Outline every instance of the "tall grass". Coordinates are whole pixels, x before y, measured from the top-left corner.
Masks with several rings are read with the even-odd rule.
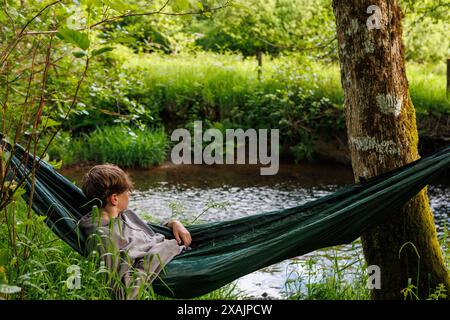
[[[256,67],[252,60],[248,60],[236,55],[218,55],[200,52],[195,55],[184,54],[175,56],[141,55],[130,54],[127,59],[119,58],[120,60],[124,59],[121,69],[125,74],[132,74],[140,79],[142,86],[136,88],[129,94],[147,108],[154,110],[154,114],[160,115],[163,111],[169,114],[179,123],[200,115],[208,118],[220,117],[229,112],[234,108],[238,108],[246,105],[250,95],[255,91],[258,85]]]
[[[3,294],[3,298],[11,299],[105,299],[109,297],[107,284],[99,274],[98,269],[93,261],[84,260],[66,244],[54,235],[44,223],[42,218],[34,214],[28,217],[26,205],[22,199],[9,205],[8,212],[14,212],[14,220],[8,219],[7,223],[0,223],[1,235],[9,235],[14,229],[14,235],[2,237],[0,239],[0,248],[6,259],[1,263],[4,273],[4,279],[6,283],[20,288],[20,292],[7,295]],[[70,290],[66,284],[70,274],[67,273],[67,268],[73,265],[79,266],[85,276],[83,283],[83,290]],[[17,241],[12,243],[13,238]],[[6,217],[2,213],[2,218]]]
[[[310,257],[305,260],[299,260],[295,263],[299,266],[285,283],[287,292],[290,292],[289,299],[300,300],[365,300],[370,299],[370,292],[366,285],[367,281],[366,265],[360,252],[353,247],[352,251],[355,257],[344,261],[336,248],[331,248],[327,250],[325,255],[321,255]]]
[[[356,248],[359,240],[353,242],[351,251],[353,258],[346,257],[344,261],[336,247],[323,250],[324,251],[316,256],[309,257],[305,260],[296,260],[298,267],[289,277],[285,284],[286,290],[289,294],[288,299],[301,300],[365,300],[370,299],[370,291],[367,286],[368,275],[367,272],[367,265],[364,260],[361,250]],[[450,248],[449,229],[445,225],[444,232],[439,237],[439,242],[442,249],[446,267],[450,271]],[[449,293],[442,284],[437,287],[431,289],[427,298],[429,300],[447,299]],[[403,291],[404,299],[420,299],[413,293],[417,287],[410,284],[405,286]]]
[[[187,127],[195,120],[205,121],[205,129],[219,125],[229,128],[276,128],[280,130],[280,143],[298,160],[313,155],[316,139],[329,139],[335,133],[339,135],[345,132],[343,105],[344,100],[338,65],[321,63],[304,56],[264,57],[261,76],[258,80],[258,66],[254,58],[247,58],[231,53],[219,54],[207,52],[196,52],[188,54],[167,55],[136,53],[118,44],[116,49],[108,55],[111,68],[98,70],[83,95],[84,110],[71,120],[67,126],[76,134],[93,130],[93,126],[108,127],[118,123],[133,127],[138,126],[164,127],[169,131],[179,127]],[[426,135],[437,130],[447,130],[450,111],[450,101],[446,97],[444,62],[437,65],[422,65],[411,63],[407,65],[411,96],[417,111],[418,124],[421,134]],[[129,133],[110,133],[109,128],[105,130],[81,141],[85,147],[77,149],[80,161],[113,162],[126,166],[147,166],[162,162],[160,155],[164,152],[158,151],[148,158],[152,152],[147,148],[136,151],[137,145]],[[71,142],[70,148],[78,146],[77,142]],[[433,126],[438,117],[440,127]],[[121,138],[113,139],[114,134]]]
[[[297,161],[313,154],[316,139],[325,139],[333,133],[342,134],[345,130],[345,123],[343,105],[344,100],[338,65],[321,63],[304,56],[296,56],[264,57],[261,76],[258,80],[258,67],[254,58],[246,58],[232,53],[220,54],[206,52],[172,55],[144,54],[136,54],[124,47],[119,47],[111,53],[109,58],[116,63],[118,77],[128,80],[122,104],[132,102],[148,114],[152,115],[152,125],[163,125],[168,131],[177,127],[186,127],[195,120],[202,120],[206,123],[205,127],[212,127],[219,122],[226,127],[280,129],[280,143],[291,151]],[[444,63],[432,66],[409,63],[407,67],[411,96],[417,112],[418,125],[422,135],[438,130],[432,125],[438,117],[443,130],[447,129],[450,112],[450,101],[446,97]],[[115,102],[104,98],[115,94],[113,90],[118,82],[112,79],[110,85],[106,84],[86,104],[114,111],[117,107]],[[98,114],[98,119],[106,119],[104,115]],[[133,106],[127,106],[128,110],[132,110]]]
[[[410,91],[413,102],[419,115],[437,115],[450,116],[450,99],[447,99],[446,94],[446,68],[444,63],[436,65],[427,65],[411,64],[407,66],[407,74],[410,84]]]
[[[72,138],[66,134],[59,136],[51,147],[49,153],[53,159],[62,159],[66,165],[78,162],[108,163],[112,163],[122,167],[135,167],[146,168],[160,164],[166,160],[166,154],[169,144],[167,136],[163,130],[137,129],[128,128],[121,126],[116,126],[112,127],[101,127],[89,134],[85,134],[78,138]]]
[[[148,99],[154,103],[158,102],[164,105],[171,105],[182,109],[182,104],[194,100],[197,104],[214,105],[222,109],[238,108],[249,104],[249,99],[258,91],[275,94],[284,87],[285,82],[290,82],[307,90],[312,95],[329,98],[333,103],[343,104],[343,93],[340,82],[339,66],[335,64],[324,64],[312,61],[304,57],[291,56],[274,58],[266,57],[263,62],[262,79],[258,82],[257,75],[257,63],[253,58],[245,59],[238,55],[201,52],[194,54],[167,55],[145,54],[137,55],[124,48],[118,48],[114,54],[114,58],[119,62],[122,71],[126,74],[136,74],[144,85],[135,92],[141,95],[142,99]],[[430,111],[445,112],[450,113],[450,102],[446,97],[446,89],[445,60],[436,65],[423,65],[415,63],[407,63],[407,73],[410,84],[410,92],[418,113],[426,114]]]
[[[92,255],[88,258],[81,256],[68,245],[56,236],[44,223],[42,218],[34,214],[28,219],[26,205],[22,199],[15,203],[15,222],[15,235],[19,241],[13,246],[6,236],[10,229],[6,223],[0,223],[0,257],[0,299],[24,299],[43,300],[52,299],[71,300],[75,299],[82,300],[111,300],[110,282],[115,276],[103,267],[98,255]],[[196,299],[235,299],[241,296],[234,284],[230,284]],[[168,298],[155,294],[150,286],[142,288],[139,298],[144,299],[159,300]],[[69,267],[79,268],[80,280],[80,288],[69,286],[72,282],[70,278],[73,274]],[[18,292],[7,294],[2,292],[2,284],[19,288]],[[31,236],[27,238],[25,228],[31,228]],[[27,254],[23,254],[27,248]]]

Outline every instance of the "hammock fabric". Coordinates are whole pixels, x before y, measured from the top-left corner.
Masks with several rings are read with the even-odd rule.
[[[381,223],[389,216],[399,211],[404,203],[420,191],[437,174],[450,165],[450,145],[444,149],[432,155],[363,182],[351,185],[322,198],[292,208],[254,215],[230,221],[218,222],[187,226],[192,236],[192,251],[175,257],[165,268],[153,285],[154,292],[165,296],[179,298],[192,298],[214,290],[242,276],[283,260],[299,256],[318,249],[352,242],[369,229]],[[76,228],[77,221],[91,209],[85,205],[87,200],[81,190],[73,183],[61,175],[50,165],[44,161],[36,158],[40,165],[36,173],[35,190],[33,198],[33,209],[37,214],[47,216],[46,222],[52,231],[82,255],[86,255],[85,248],[85,238]],[[12,163],[19,177],[29,174],[33,159],[22,147],[15,145]],[[155,224],[149,224],[151,228],[169,238],[173,237],[169,229]],[[24,197],[27,201],[30,195],[31,181],[27,177]],[[6,145],[7,150],[11,151],[11,146]]]

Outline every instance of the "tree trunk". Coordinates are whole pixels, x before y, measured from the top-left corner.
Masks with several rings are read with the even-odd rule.
[[[370,177],[378,175],[418,159],[418,135],[414,108],[408,90],[408,82],[406,76],[401,22],[402,13],[397,0],[333,0],[334,13],[336,20],[341,70],[341,81],[345,96],[345,115],[353,170],[356,181],[361,177]],[[381,272],[381,289],[372,289],[373,299],[403,299],[402,289],[408,287],[408,278],[412,284],[419,287],[412,292],[420,298],[426,298],[440,284],[444,284],[450,293],[450,282],[437,236],[432,213],[430,209],[426,188],[410,201],[394,216],[380,226],[362,236],[364,254],[368,265],[379,265]]]

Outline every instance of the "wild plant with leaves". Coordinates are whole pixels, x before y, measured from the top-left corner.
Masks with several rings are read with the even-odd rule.
[[[45,1],[26,0],[16,1],[5,0],[0,11],[0,103],[2,115],[0,125],[1,134],[0,151],[0,224],[6,236],[0,243],[0,294],[7,295],[21,290],[15,284],[34,260],[35,254],[46,248],[46,242],[37,241],[46,217],[35,217],[32,210],[35,176],[39,163],[34,157],[44,158],[51,143],[61,127],[80,103],[78,96],[85,79],[89,76],[89,66],[104,53],[113,50],[114,40],[110,42],[100,41],[95,33],[106,25],[134,16],[165,15],[188,15],[212,12],[226,6],[228,2],[218,3],[214,1],[204,5],[201,1],[176,0],[172,1],[141,1],[101,0],[71,1],[67,0]],[[20,143],[33,156],[33,161],[24,156],[22,164],[27,165],[27,161],[32,161],[31,168],[27,174],[19,178],[16,171],[12,169],[11,163],[16,143]],[[31,191],[29,200],[25,208],[17,209],[21,204],[20,197],[23,193],[25,180],[31,181]],[[21,299],[26,296],[24,288],[20,292]],[[27,280],[22,278],[22,284],[26,284]]]

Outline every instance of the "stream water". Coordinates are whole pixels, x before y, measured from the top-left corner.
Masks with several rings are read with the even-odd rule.
[[[282,164],[277,175],[271,176],[261,176],[258,166],[240,165],[206,166],[198,165],[187,165],[175,166],[169,164],[147,170],[127,170],[136,185],[130,200],[130,208],[143,216],[150,215],[159,221],[175,215],[185,221],[194,221],[200,214],[199,221],[213,221],[228,220],[263,212],[286,208],[304,203],[328,194],[353,181],[351,167],[324,163],[297,164]],[[238,279],[236,284],[245,296],[256,298],[265,297],[284,298],[288,295],[304,289],[307,281],[319,281],[324,275],[324,270],[347,267],[344,274],[351,280],[364,263],[360,242],[356,241],[352,244],[315,251],[306,255],[281,262]],[[439,237],[443,235],[445,227],[450,225],[450,185],[436,184],[429,187],[430,204],[433,210]],[[88,168],[65,169],[62,174],[79,183]]]

